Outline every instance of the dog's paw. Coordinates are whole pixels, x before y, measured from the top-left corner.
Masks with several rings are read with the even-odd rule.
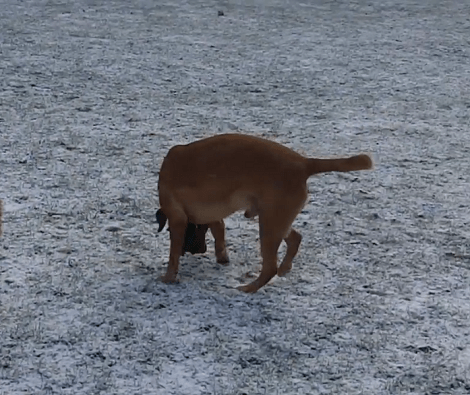
[[[247,293],[256,293],[259,288],[252,284],[248,284],[248,285],[239,286],[236,288],[240,291]]]
[[[223,256],[217,258],[217,263],[221,264],[222,265],[227,265],[229,263],[229,259],[227,255],[223,255]]]
[[[160,280],[164,283],[169,284],[179,283],[179,279],[177,279],[176,275],[171,275],[165,274],[167,275],[160,276]]]
[[[282,277],[286,275],[290,272],[292,267],[282,267],[282,264],[277,270],[277,275],[280,277]]]

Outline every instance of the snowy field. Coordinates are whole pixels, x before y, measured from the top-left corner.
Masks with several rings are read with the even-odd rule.
[[[5,202],[4,235],[0,240],[0,395],[84,394],[238,394],[470,394],[470,4],[467,0],[293,1],[23,0],[0,0],[0,196]],[[372,152],[376,161],[375,171],[313,177],[309,180],[310,200],[294,224],[304,237],[291,273],[285,278],[276,278],[254,295],[245,295],[233,289],[260,268],[257,222],[236,214],[226,222],[231,263],[227,268],[216,265],[212,238],[206,255],[182,257],[179,285],[163,285],[157,278],[166,271],[169,248],[169,232],[156,233],[158,170],[169,147],[221,132],[239,132],[271,138],[311,157]]]

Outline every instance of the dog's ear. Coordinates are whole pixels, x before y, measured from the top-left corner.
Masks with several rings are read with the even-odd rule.
[[[205,238],[208,227],[208,225],[195,225],[189,222],[186,231],[183,252],[189,252],[194,255],[204,253],[207,251],[206,239]]]
[[[158,209],[156,213],[156,219],[159,225],[158,232],[161,232],[165,225],[167,220],[167,216],[165,215],[161,209]]]
[[[187,252],[191,252],[192,250],[192,246],[195,238],[196,226],[196,225],[192,223],[188,223],[186,228],[182,250],[182,256]]]
[[[207,250],[206,239],[206,233],[208,229],[208,225],[204,224],[202,225],[198,225],[196,226],[195,235],[192,247],[191,253],[194,254],[198,253],[201,254],[206,252]]]

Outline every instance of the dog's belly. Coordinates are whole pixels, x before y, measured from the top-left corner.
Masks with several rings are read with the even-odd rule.
[[[248,193],[239,191],[231,194],[221,195],[217,196],[217,193],[210,195],[205,194],[201,196],[196,193],[192,194],[191,198],[184,202],[184,208],[190,222],[198,224],[207,224],[213,222],[219,221],[237,211],[241,210],[245,210],[252,206],[252,199]]]
[[[210,205],[192,205],[187,213],[189,222],[197,224],[208,224],[212,222],[216,222],[230,215],[240,208],[231,207],[221,204],[212,204]]]

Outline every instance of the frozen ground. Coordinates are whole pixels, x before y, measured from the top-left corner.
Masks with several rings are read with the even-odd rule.
[[[0,394],[327,394],[465,394],[470,392],[470,232],[469,228],[470,134],[470,6],[467,0],[431,1],[249,1],[63,0],[0,0],[0,196],[5,202],[5,235],[0,241]],[[212,241],[207,255],[182,258],[180,285],[167,286],[156,279],[165,270],[169,244],[168,231],[157,235],[154,215],[158,205],[157,187],[159,165],[169,147],[216,133],[238,130],[272,138],[306,154],[322,156],[370,151],[377,159],[376,171],[342,175],[332,174],[310,179],[311,199],[294,224],[305,237],[290,276],[276,279],[253,296],[234,291],[246,272],[259,269],[256,223],[237,215],[227,221],[231,266],[221,268],[215,263]]]

